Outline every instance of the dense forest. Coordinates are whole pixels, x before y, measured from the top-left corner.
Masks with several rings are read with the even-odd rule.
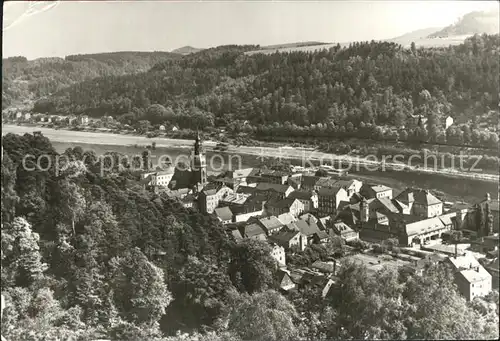
[[[400,141],[471,146],[497,150],[498,145],[499,41],[499,35],[475,35],[460,45],[436,49],[415,48],[405,49],[399,44],[387,42],[360,42],[343,48],[339,46],[319,51],[245,55],[246,51],[255,50],[257,46],[224,46],[204,50],[187,56],[139,53],[68,56],[65,61],[39,60],[35,63],[27,62],[21,57],[4,60],[5,103],[24,96],[21,88],[27,84],[33,98],[45,97],[35,102],[34,111],[47,113],[86,114],[95,117],[113,115],[119,122],[140,128],[142,123],[175,125],[188,129],[224,127],[235,133],[246,132],[258,138],[278,136],[301,137],[310,135],[338,139],[354,137],[396,142]],[[444,121],[449,115],[455,119],[455,125],[445,131]],[[143,70],[160,59],[148,72],[125,74]]]
[[[258,137],[286,135],[292,137],[300,137],[314,132],[318,136],[340,139],[354,137],[386,141],[413,141],[440,144],[463,145],[494,149],[498,146],[498,111],[500,39],[498,35],[475,35],[460,45],[443,48],[405,48],[393,42],[358,42],[342,48],[338,46],[314,52],[299,52],[245,55],[246,51],[255,50],[257,46],[225,46],[208,49],[179,58],[164,58],[147,72],[125,75],[114,73],[76,83],[68,87],[56,86],[58,80],[51,80],[47,86],[42,76],[39,82],[31,83],[34,94],[54,93],[34,104],[36,112],[87,114],[93,117],[112,115],[122,123],[138,127],[140,121],[155,124],[174,124],[187,129],[226,127],[233,132],[246,132]],[[92,63],[100,63],[91,56],[66,57]],[[454,118],[455,124],[445,132],[444,121],[447,116]]]
[[[145,191],[138,183],[139,176],[123,165],[101,173],[103,159],[78,147],[66,150],[61,156],[56,153],[49,140],[40,134],[20,136],[9,134],[2,137],[3,152],[2,171],[1,289],[7,304],[2,321],[2,335],[9,340],[88,340],[101,339],[124,340],[232,340],[424,339],[493,339],[498,337],[498,291],[468,303],[458,294],[450,272],[442,265],[430,265],[424,277],[389,269],[370,274],[364,266],[348,262],[342,262],[339,278],[325,298],[321,296],[321,287],[309,286],[289,296],[279,293],[274,259],[270,255],[269,246],[258,241],[235,242],[230,234],[213,217],[185,208],[176,200]],[[324,253],[315,246],[290,259],[291,263],[305,262],[324,257]],[[23,157],[28,154],[38,157],[44,155],[37,168],[31,158],[23,164]],[[175,335],[178,330],[189,335]]]
[[[73,84],[86,80],[115,75],[123,75],[146,71],[159,62],[171,58],[180,58],[180,55],[164,52],[116,52],[109,53],[82,55],[71,55],[64,58],[40,58],[29,62],[25,57],[10,57],[2,60],[2,109],[26,100],[37,100],[61,90]]]

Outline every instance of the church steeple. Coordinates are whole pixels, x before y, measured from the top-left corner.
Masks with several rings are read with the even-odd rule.
[[[194,149],[194,154],[191,161],[191,167],[193,179],[193,185],[200,184],[202,188],[207,184],[206,164],[206,160],[205,156],[203,152],[202,143],[199,133],[197,130],[197,135],[195,140]]]
[[[202,152],[202,142],[200,138],[199,131],[197,131],[197,135],[195,140],[194,151],[194,155],[200,155]]]

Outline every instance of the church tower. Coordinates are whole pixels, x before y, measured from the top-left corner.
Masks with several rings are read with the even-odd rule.
[[[207,184],[206,165],[206,158],[203,152],[202,143],[198,132],[195,142],[194,147],[194,154],[191,160],[191,168],[193,179],[193,185],[197,185],[199,183],[203,188]]]

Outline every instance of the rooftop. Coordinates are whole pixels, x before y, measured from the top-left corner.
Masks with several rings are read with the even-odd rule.
[[[318,190],[318,196],[334,196],[342,189],[343,191],[343,188],[339,186],[337,187],[323,187]]]
[[[231,232],[233,236],[237,242],[243,240],[243,238],[239,230],[232,230]]]
[[[265,234],[265,232],[261,226],[255,223],[251,223],[253,224],[246,225],[244,228],[244,235],[248,238],[250,238],[258,235]]]
[[[256,187],[257,190],[260,191],[274,191],[280,193],[286,193],[291,187],[288,185],[275,184],[267,183],[258,183]]]
[[[313,214],[309,213],[304,213],[306,214],[302,214],[299,218],[299,219],[306,220],[310,219],[317,223],[318,222],[318,218],[316,218]]]
[[[391,190],[392,192],[392,188],[382,185],[372,185],[371,187],[374,191],[378,193],[381,192],[385,192]]]
[[[275,198],[270,199],[267,204],[269,207],[285,209],[283,208],[290,208],[297,199],[287,198],[283,199]]]
[[[285,243],[288,244],[290,240],[296,236],[298,233],[299,235],[299,231],[291,230],[293,231],[280,231],[279,233],[269,236],[269,240],[275,241],[276,243],[281,244]]]
[[[268,231],[278,229],[284,226],[284,225],[278,218],[274,216],[269,216],[271,217],[267,217],[259,219],[260,224]]]
[[[334,231],[338,234],[342,235],[350,232],[354,232],[353,229],[343,222],[336,222],[332,224],[333,226]]]
[[[217,217],[223,221],[228,221],[232,220],[233,216],[233,214],[229,207],[223,207],[219,208],[216,208],[214,211]]]
[[[238,193],[236,194],[230,194],[225,197],[226,198],[221,199],[221,201],[230,205],[232,204],[237,205],[241,205],[245,203],[250,196],[250,194]]]
[[[288,197],[290,198],[302,200],[310,200],[314,193],[311,191],[296,190],[292,192],[291,192]]]
[[[445,226],[442,221],[437,217],[432,218],[410,223],[405,225],[405,231],[408,236],[416,235],[430,232],[438,230],[444,228]]]
[[[278,216],[278,218],[283,225],[286,225],[297,220],[293,215],[287,212],[288,213],[284,213]]]
[[[395,198],[397,199],[395,200],[405,203],[405,204],[413,202],[428,206],[429,205],[433,205],[443,203],[439,199],[434,196],[430,191],[423,189],[407,188]]]
[[[316,182],[316,186],[327,187],[325,188],[338,187],[342,187],[342,184],[338,184],[338,180],[337,179],[327,178],[321,178]]]
[[[240,178],[244,178],[254,174],[257,173],[257,170],[253,168],[246,168],[244,169],[239,169],[232,172],[231,176],[235,179]]]
[[[309,237],[316,233],[320,232],[320,230],[317,224],[314,220],[305,220],[301,219],[287,225],[286,226],[288,230],[292,230],[299,231],[303,234]]]
[[[381,203],[386,209],[394,213],[395,213],[399,212],[398,208],[395,206],[391,199],[387,198],[388,197],[384,197],[382,198],[377,198],[377,201]]]

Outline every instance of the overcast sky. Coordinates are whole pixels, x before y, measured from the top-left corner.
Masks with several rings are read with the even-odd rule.
[[[430,27],[441,27],[451,24],[464,14],[476,10],[482,10],[498,6],[497,1],[378,1],[244,1],[233,2],[221,1],[216,2],[160,1],[103,1],[75,2],[8,1],[4,6],[3,57],[22,55],[30,59],[75,54],[120,51],[167,51],[187,45],[204,48],[227,44],[254,44],[267,45],[303,41],[342,42],[392,38],[414,30]]]

